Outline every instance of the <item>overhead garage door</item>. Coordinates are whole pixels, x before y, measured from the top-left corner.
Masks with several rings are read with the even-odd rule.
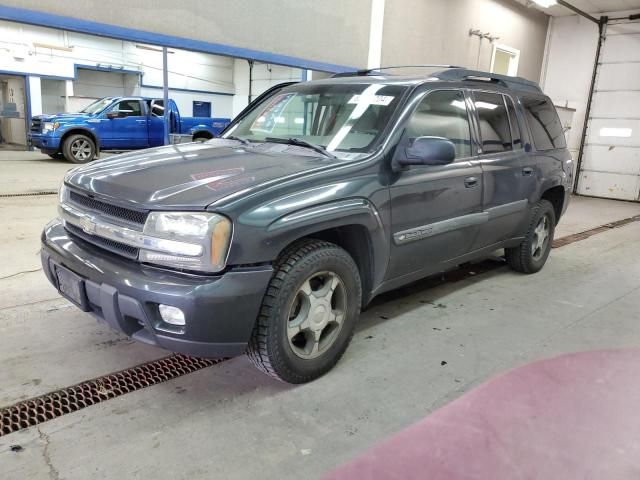
[[[578,186],[578,192],[585,195],[609,198],[640,201],[640,22],[627,22],[623,23],[608,24],[606,32],[606,38],[602,48],[592,107],[588,124],[587,136]]]

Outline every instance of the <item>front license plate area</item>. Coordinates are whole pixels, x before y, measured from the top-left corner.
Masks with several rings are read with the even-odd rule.
[[[84,311],[88,311],[87,300],[84,286],[84,282],[82,278],[69,270],[63,267],[56,265],[55,270],[60,294],[78,306]]]

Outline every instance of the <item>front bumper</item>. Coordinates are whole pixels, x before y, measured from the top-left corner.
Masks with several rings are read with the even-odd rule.
[[[56,220],[47,225],[42,235],[41,258],[44,272],[51,283],[58,289],[56,266],[64,267],[80,277],[84,299],[81,307],[112,327],[136,340],[161,347],[174,352],[203,357],[223,357],[242,354],[251,336],[263,297],[272,274],[271,266],[233,269],[216,277],[184,274],[147,266],[108,253],[69,235],[60,221]],[[158,311],[159,303],[180,308],[185,313],[186,327],[176,327],[163,322]]]
[[[39,149],[50,151],[58,151],[60,147],[60,137],[57,137],[43,134],[33,133],[28,133],[28,144]]]

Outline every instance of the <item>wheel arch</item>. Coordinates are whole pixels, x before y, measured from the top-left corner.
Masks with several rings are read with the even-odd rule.
[[[274,258],[278,257],[293,244],[307,238],[323,240],[336,244],[349,253],[357,265],[361,278],[363,294],[363,307],[372,299],[371,293],[382,281],[386,270],[389,246],[380,217],[374,206],[365,199],[351,199],[318,206],[293,213],[279,219],[271,224],[267,231],[274,234],[268,243],[277,247],[277,253]]]
[[[558,223],[563,212],[564,205],[566,192],[564,187],[561,185],[557,185],[548,188],[542,192],[541,198],[550,202],[554,209],[556,224]]]
[[[94,143],[96,147],[96,154],[100,148],[100,144],[99,139],[95,133],[89,129],[80,127],[75,127],[64,132],[61,138],[60,143],[60,150],[62,150],[64,143],[71,135],[80,134],[88,136]]]

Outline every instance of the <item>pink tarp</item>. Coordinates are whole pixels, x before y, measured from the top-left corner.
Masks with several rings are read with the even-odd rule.
[[[391,479],[466,480],[477,479],[504,480],[529,479],[640,479],[640,349],[577,353],[537,362],[511,371],[491,380],[454,401],[352,461],[325,476],[325,480]]]

